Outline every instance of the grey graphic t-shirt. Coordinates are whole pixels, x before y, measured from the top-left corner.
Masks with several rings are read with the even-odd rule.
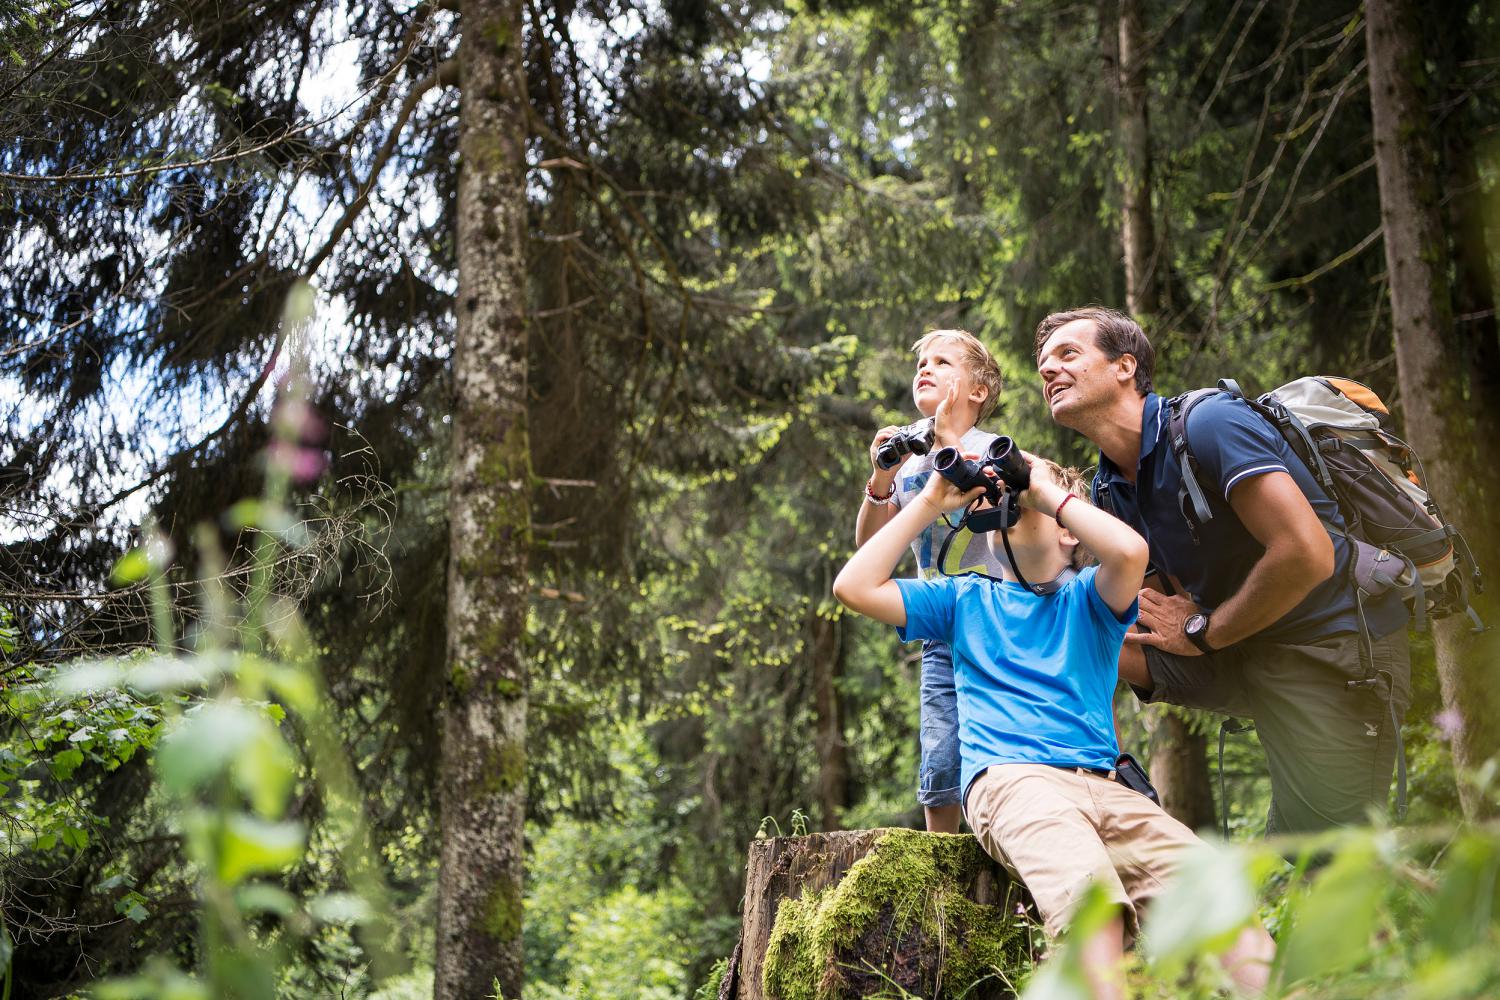
[[[942,568],[949,575],[978,571],[997,578],[1001,577],[1001,565],[993,555],[988,538],[984,535],[974,535],[962,528],[949,546],[946,565]],[[933,453],[923,456],[911,455],[899,469],[896,478],[893,502],[899,509],[915,501],[932,474]],[[950,528],[941,520],[937,520],[925,528],[911,545],[918,567],[918,576],[925,579],[939,575],[937,559]],[[997,435],[973,427],[961,439],[961,451],[967,458],[982,455]],[[947,516],[956,524],[961,511]]]

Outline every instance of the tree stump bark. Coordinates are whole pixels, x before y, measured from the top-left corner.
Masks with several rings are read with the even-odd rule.
[[[1041,942],[1040,928],[1026,910],[1028,896],[972,837],[887,829],[761,839],[750,844],[740,942],[720,985],[719,1000],[841,1000],[901,990],[920,998],[964,997],[970,1000],[1013,997],[1013,986],[1031,963],[1033,942]]]

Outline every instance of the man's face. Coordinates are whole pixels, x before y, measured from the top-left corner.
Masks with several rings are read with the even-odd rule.
[[[957,398],[961,400],[978,396],[982,401],[984,389],[978,386],[964,362],[961,345],[951,339],[937,338],[927,344],[920,353],[912,384],[913,400],[919,412],[929,417],[935,414],[938,405],[946,397],[950,385],[956,382],[958,386]]]
[[[1038,369],[1043,381],[1044,396],[1055,422],[1069,428],[1080,429],[1080,423],[1089,411],[1104,407],[1124,392],[1133,392],[1133,379],[1121,380],[1121,374],[1132,361],[1127,354],[1111,362],[1098,345],[1095,324],[1092,319],[1077,319],[1058,328],[1043,344],[1038,359]]]

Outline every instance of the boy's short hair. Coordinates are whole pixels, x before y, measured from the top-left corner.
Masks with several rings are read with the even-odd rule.
[[[1061,466],[1049,459],[1040,459],[1050,470],[1061,488],[1075,496],[1079,500],[1092,505],[1090,479],[1076,468]],[[1080,541],[1073,551],[1071,561],[1073,568],[1079,570],[1098,561],[1093,554]]]
[[[997,361],[980,339],[968,331],[960,329],[938,329],[927,332],[913,344],[911,350],[919,354],[921,350],[934,340],[943,339],[951,340],[960,345],[961,355],[970,374],[976,382],[987,389],[987,395],[979,410],[978,419],[983,420],[997,407],[1003,387],[1002,374]]]
[[[1094,323],[1096,331],[1096,343],[1108,360],[1113,361],[1128,353],[1136,359],[1135,386],[1141,397],[1153,390],[1155,350],[1139,324],[1132,318],[1119,311],[1099,306],[1088,306],[1049,314],[1038,325],[1034,347],[1034,353],[1039,361],[1041,348],[1056,330],[1073,321],[1087,319]]]

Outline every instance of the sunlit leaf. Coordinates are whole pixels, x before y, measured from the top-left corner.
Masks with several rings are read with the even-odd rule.
[[[234,815],[227,820],[220,831],[219,841],[218,878],[226,884],[235,885],[248,875],[281,871],[300,860],[304,849],[304,832],[301,824],[292,822],[270,822],[246,815]]]
[[[243,706],[220,702],[207,705],[202,710],[184,718],[179,725],[162,740],[157,757],[159,772],[167,789],[178,792],[189,791],[225,770],[228,764],[256,740],[262,728],[271,725],[259,712]]]
[[[328,923],[365,923],[375,916],[368,903],[360,897],[351,893],[330,893],[310,901],[307,907],[309,915],[319,922]]]
[[[113,583],[117,586],[126,586],[144,579],[150,571],[150,560],[144,548],[135,548],[126,553],[115,564],[111,577]]]

